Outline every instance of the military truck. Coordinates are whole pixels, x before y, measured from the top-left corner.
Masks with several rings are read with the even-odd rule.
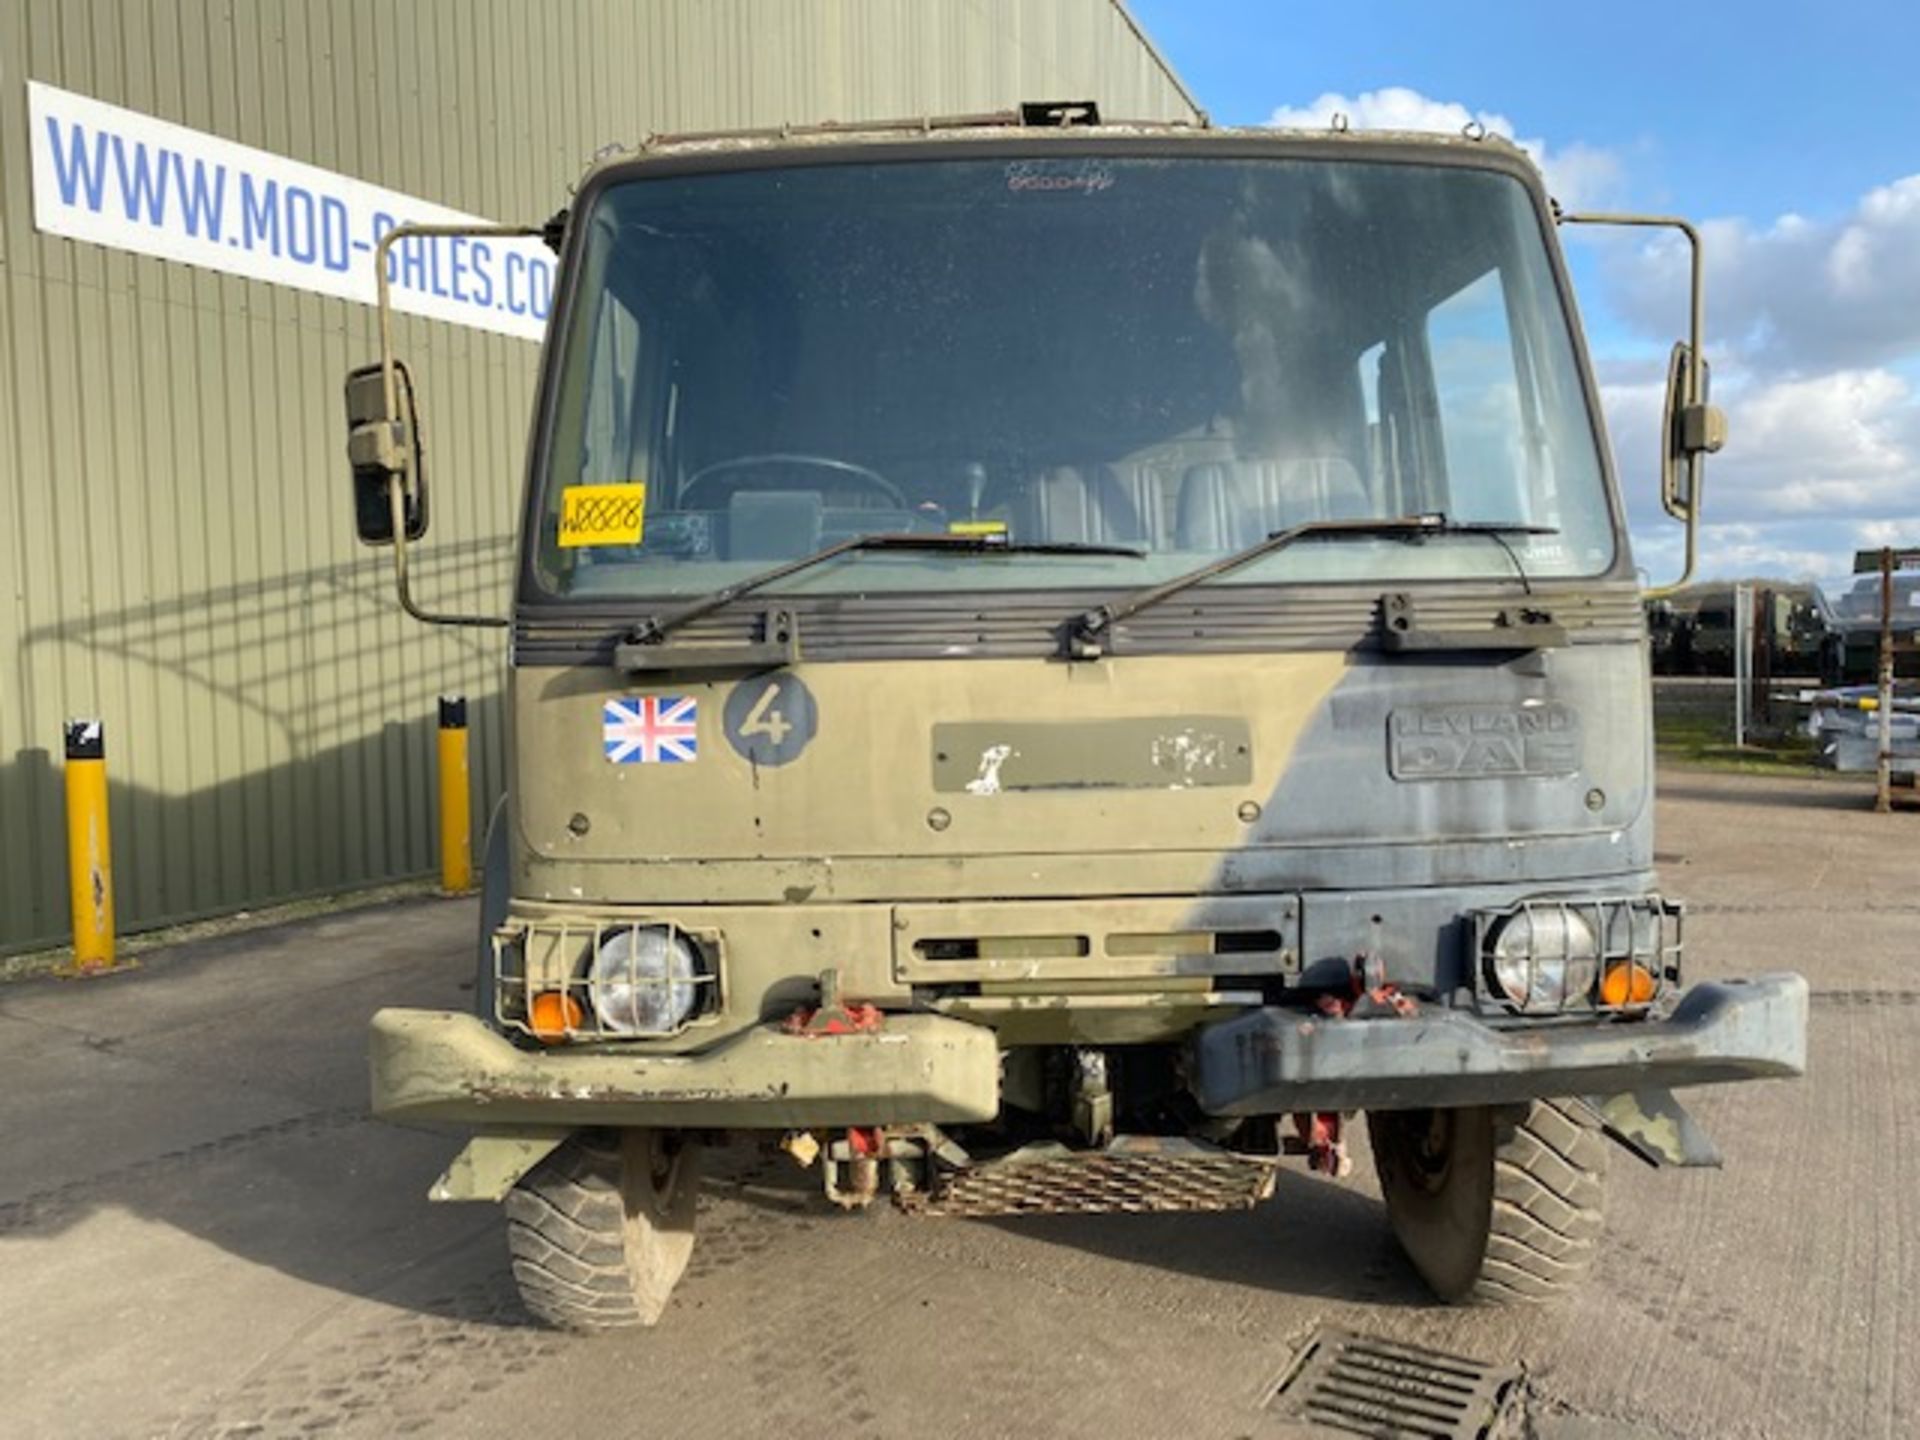
[[[1920,574],[1909,571],[1893,574],[1891,601],[1883,596],[1883,581],[1878,574],[1860,575],[1835,604],[1833,661],[1822,677],[1832,685],[1873,684],[1878,681],[1883,623],[1892,632],[1894,675],[1905,679],[1920,676]]]
[[[560,274],[534,411],[507,654],[510,784],[487,841],[475,1013],[383,1009],[371,1024],[374,1113],[471,1131],[434,1198],[504,1200],[513,1270],[529,1309],[566,1328],[653,1323],[689,1258],[701,1149],[723,1135],[779,1145],[848,1208],[886,1197],[924,1217],[1228,1209],[1257,1203],[1292,1156],[1336,1182],[1361,1112],[1390,1225],[1441,1300],[1547,1300],[1577,1284],[1598,1251],[1608,1145],[1666,1164],[1715,1161],[1674,1087],[1799,1073],[1805,1056],[1805,981],[1781,973],[1685,985],[1681,906],[1655,883],[1646,627],[1620,500],[1556,231],[1567,223],[1524,153],[1496,138],[1110,123],[1076,103],[952,120],[656,139],[596,163],[546,234]],[[347,385],[359,534],[393,549],[402,604],[444,622],[412,594],[405,562],[427,519],[423,434],[411,379],[390,347]],[[1697,249],[1690,337],[1675,348],[1660,465],[1665,506],[1695,533],[1704,460],[1725,429],[1706,399]],[[448,232],[409,226],[380,245],[430,242]]]
[[[1652,668],[1655,675],[1736,675],[1736,602],[1743,584],[1748,592],[1752,672],[1763,676],[1817,676],[1830,682],[1837,677],[1841,650],[1841,624],[1819,585],[1761,579],[1749,582],[1706,582],[1648,603],[1648,621],[1652,647]]]

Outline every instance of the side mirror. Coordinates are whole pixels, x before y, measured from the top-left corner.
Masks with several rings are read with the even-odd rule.
[[[1711,369],[1703,358],[1699,364],[1699,395],[1692,394],[1693,377],[1692,354],[1687,342],[1676,342],[1670,358],[1661,429],[1662,450],[1661,465],[1663,506],[1670,515],[1681,521],[1693,520],[1706,455],[1718,452],[1725,443],[1727,428],[1724,413],[1709,403]]]
[[[349,460],[353,479],[355,525],[360,541],[370,545],[390,545],[396,540],[391,482],[399,479],[406,540],[415,542],[426,533],[428,516],[427,488],[416,406],[410,374],[397,360],[393,365],[394,403],[389,407],[384,369],[379,363],[355,368],[345,381]]]
[[[1701,354],[1705,324],[1703,249],[1698,228],[1680,217],[1630,213],[1567,213],[1555,206],[1554,217],[1559,224],[1599,224],[1679,230],[1686,240],[1690,257],[1690,307],[1688,339],[1676,345],[1670,360],[1661,435],[1661,490],[1664,509],[1686,526],[1684,568],[1676,581],[1644,592],[1652,599],[1669,595],[1686,585],[1696,571],[1705,456],[1721,449],[1728,431],[1724,414],[1708,403],[1709,370]]]

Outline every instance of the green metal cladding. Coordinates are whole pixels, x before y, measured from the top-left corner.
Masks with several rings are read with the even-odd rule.
[[[60,769],[62,721],[83,714],[105,719],[119,921],[123,931],[429,873],[433,869],[435,696],[456,691],[471,697],[476,823],[483,825],[502,782],[499,632],[433,630],[404,621],[392,600],[387,555],[357,545],[349,521],[340,378],[376,352],[373,311],[354,303],[35,231],[26,81],[42,83],[502,222],[545,220],[596,150],[650,133],[997,110],[1027,99],[1097,98],[1110,116],[1192,117],[1193,101],[1114,0],[202,0],[0,0],[0,951],[60,943],[68,933]],[[397,341],[419,380],[433,489],[432,533],[415,553],[417,594],[435,608],[501,611],[537,348],[525,340],[401,316]]]

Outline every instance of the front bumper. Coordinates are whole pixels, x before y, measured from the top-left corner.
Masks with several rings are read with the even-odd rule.
[[[1424,1008],[1412,1017],[1349,1020],[1267,1008],[1206,1028],[1194,1039],[1191,1060],[1192,1087],[1204,1111],[1221,1117],[1311,1110],[1396,1109],[1494,1104],[1553,1096],[1592,1095],[1801,1074],[1805,1067],[1809,987],[1798,974],[1776,973],[1754,978],[1703,983],[1686,992],[1669,1018],[1659,1021],[1622,1021],[1495,1028],[1461,1012]]]
[[[373,1017],[370,1044],[373,1114],[385,1119],[483,1125],[800,1128],[987,1121],[999,1110],[999,1054],[992,1030],[936,1015],[889,1015],[877,1031],[813,1036],[791,1033],[777,1025],[759,1025],[702,1054],[687,1055],[638,1054],[617,1049],[530,1051],[517,1047],[474,1016],[449,1012],[384,1008]]]

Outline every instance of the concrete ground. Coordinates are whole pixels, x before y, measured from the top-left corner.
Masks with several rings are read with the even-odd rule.
[[[1527,1420],[1540,1436],[1908,1437],[1920,1429],[1920,1174],[1920,815],[1872,816],[1857,786],[1676,772],[1665,778],[1659,843],[1666,887],[1694,902],[1688,961],[1695,977],[1797,965],[1814,983],[1812,1066],[1807,1079],[1694,1093],[1697,1112],[1727,1153],[1724,1172],[1654,1172],[1616,1155],[1607,1247],[1593,1286],[1560,1309],[1454,1311],[1432,1305],[1389,1238],[1366,1156],[1340,1184],[1289,1169],[1274,1200],[1248,1215],[1069,1218],[993,1224],[832,1213],[803,1176],[740,1149],[719,1156],[703,1191],[700,1250],[667,1318],[656,1331],[579,1340],[538,1330],[517,1309],[493,1207],[431,1206],[422,1197],[457,1142],[366,1120],[363,1032],[381,1004],[464,1005],[474,905],[423,900],[179,947],[127,974],[90,982],[28,981],[0,988],[0,1320],[5,1359],[0,1431],[12,1436],[411,1434],[485,1436],[1259,1436],[1285,1429],[1261,1404],[1300,1339],[1327,1323],[1527,1368]]]

